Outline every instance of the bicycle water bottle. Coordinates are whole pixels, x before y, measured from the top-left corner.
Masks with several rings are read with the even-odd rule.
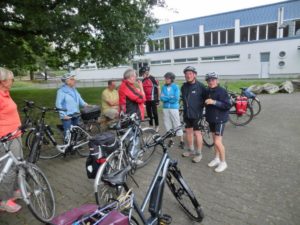
[[[130,147],[131,147],[130,149],[130,153],[132,158],[136,158],[139,151],[139,140],[138,136],[134,137],[133,136],[132,141]]]

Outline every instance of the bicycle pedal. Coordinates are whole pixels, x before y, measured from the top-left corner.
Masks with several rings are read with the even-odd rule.
[[[170,215],[164,214],[159,218],[159,225],[168,225],[172,223],[172,217]]]

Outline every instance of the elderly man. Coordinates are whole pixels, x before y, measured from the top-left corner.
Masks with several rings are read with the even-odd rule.
[[[137,84],[139,88],[135,87],[136,79],[137,77],[135,69],[129,68],[124,72],[123,76],[123,80],[119,88],[119,100],[120,110],[127,114],[131,114],[136,113],[142,119],[144,119],[144,103],[146,99],[143,87],[142,82],[138,80]]]
[[[116,86],[115,81],[111,80],[108,81],[108,86],[102,93],[102,104],[101,102],[102,108],[102,112],[105,117],[112,120],[118,117],[119,111],[119,95],[117,89],[116,91]]]

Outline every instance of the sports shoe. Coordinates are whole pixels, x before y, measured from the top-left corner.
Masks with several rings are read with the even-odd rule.
[[[227,166],[227,163],[224,161],[223,161],[221,162],[220,162],[218,166],[215,170],[215,172],[224,172],[222,171],[226,170]]]
[[[180,141],[179,147],[182,149],[184,149],[184,142],[182,141]]]
[[[201,153],[199,154],[200,153],[197,154],[193,157],[192,162],[196,163],[200,162],[202,158],[202,154]]]
[[[214,158],[208,165],[208,167],[214,167],[219,165],[220,163],[220,159],[218,158]]]
[[[0,204],[0,211],[5,211],[10,213],[14,213],[19,211],[22,207],[14,202],[14,201],[10,199],[6,201],[1,201]]]
[[[194,157],[196,153],[194,152],[196,151],[187,150],[189,151],[186,151],[182,153],[182,157]]]

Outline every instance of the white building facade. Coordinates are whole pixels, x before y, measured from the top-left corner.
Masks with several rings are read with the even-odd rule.
[[[229,79],[250,78],[295,77],[300,75],[300,1],[291,0],[273,4],[241,10],[181,21],[160,25],[156,32],[148,38],[150,39],[143,47],[145,50],[145,54],[141,56],[136,55],[128,66],[122,66],[113,68],[99,69],[81,69],[77,71],[79,79],[114,79],[122,78],[123,73],[127,67],[132,67],[137,70],[144,65],[150,66],[152,74],[158,77],[162,77],[167,72],[173,72],[178,76],[183,76],[183,69],[187,66],[194,66],[200,75],[213,71],[217,72],[221,77]]]

